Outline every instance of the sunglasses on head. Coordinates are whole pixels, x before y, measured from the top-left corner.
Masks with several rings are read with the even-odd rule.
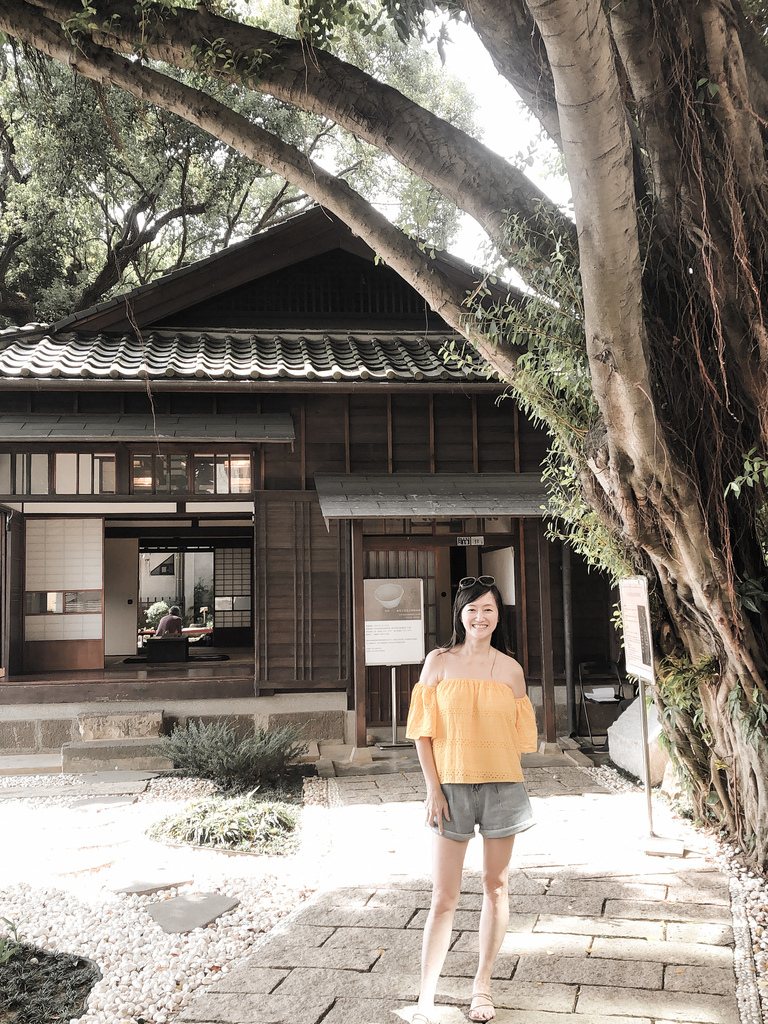
[[[482,575],[477,577],[466,577],[459,581],[458,588],[461,589],[466,589],[473,586],[478,583],[484,586],[490,587],[495,584],[495,577],[488,575]]]

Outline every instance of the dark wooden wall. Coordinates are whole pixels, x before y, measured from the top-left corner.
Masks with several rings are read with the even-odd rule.
[[[256,510],[254,567],[256,681],[260,692],[273,688],[291,689],[302,683],[302,689],[325,683],[346,687],[350,677],[350,609],[349,536],[347,524],[333,522],[327,530],[318,505],[315,501],[265,501],[258,504]]]

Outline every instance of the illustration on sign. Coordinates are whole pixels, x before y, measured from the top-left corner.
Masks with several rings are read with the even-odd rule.
[[[364,579],[365,657],[366,665],[396,665],[421,663],[425,658],[423,604],[423,580],[418,579]]]

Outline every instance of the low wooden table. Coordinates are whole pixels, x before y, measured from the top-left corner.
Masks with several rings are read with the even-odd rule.
[[[146,653],[148,663],[158,663],[183,662],[188,660],[188,647],[189,641],[187,636],[173,636],[151,637],[144,640],[143,647]]]

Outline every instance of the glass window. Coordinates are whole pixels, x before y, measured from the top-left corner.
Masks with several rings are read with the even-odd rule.
[[[93,494],[93,463],[94,457],[90,454],[83,453],[79,455],[79,469],[78,494]]]
[[[115,493],[116,484],[115,461],[115,456],[110,454],[96,454],[94,457],[94,483],[93,492],[96,494],[102,493],[107,494],[111,494]]]
[[[233,456],[230,460],[230,478],[231,484],[230,489],[232,493],[248,493],[251,489],[251,461],[249,456]]]
[[[51,614],[98,613],[102,612],[102,596],[101,591],[70,591],[66,592],[56,591],[54,592],[26,592],[26,613],[30,615]]]
[[[48,454],[32,454],[30,457],[31,466],[30,473],[30,480],[31,482],[30,493],[35,494],[47,494],[49,491]]]
[[[60,494],[78,494],[77,479],[77,455],[73,453],[55,453],[55,493]]]
[[[174,455],[170,455],[170,491],[178,493],[189,493],[187,466],[188,461],[186,456]]]
[[[0,493],[9,495],[13,493],[11,487],[11,454],[0,454]]]
[[[215,462],[213,454],[195,454],[194,459],[194,475],[195,493],[215,493],[214,488],[214,468]]]
[[[229,471],[230,461],[228,456],[217,456],[216,461],[216,494],[225,494],[229,493]]]
[[[133,491],[152,492],[153,486],[153,455],[139,455],[133,457],[132,464],[132,469]]]

